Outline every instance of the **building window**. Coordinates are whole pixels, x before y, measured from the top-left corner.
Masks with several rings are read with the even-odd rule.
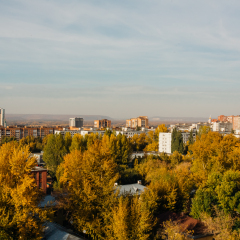
[[[42,184],[43,183],[39,182],[39,188],[42,188]]]
[[[42,179],[42,173],[40,172],[39,174],[39,178]]]

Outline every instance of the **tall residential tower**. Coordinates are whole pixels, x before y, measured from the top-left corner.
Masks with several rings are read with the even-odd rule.
[[[6,127],[5,113],[5,109],[1,108],[0,109],[0,126]]]
[[[83,127],[83,118],[69,118],[69,127],[75,127],[79,128]]]

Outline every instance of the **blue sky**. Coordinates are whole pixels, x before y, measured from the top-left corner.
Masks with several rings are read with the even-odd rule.
[[[6,113],[78,114],[96,114],[107,115],[114,118],[124,118],[135,117],[139,115],[173,117],[207,117],[211,116],[239,114],[238,103],[240,99],[239,91],[240,87],[240,1],[213,1],[171,0],[127,0],[115,1],[111,0],[91,1],[71,0],[67,1],[59,0],[0,0],[0,107],[6,108]]]

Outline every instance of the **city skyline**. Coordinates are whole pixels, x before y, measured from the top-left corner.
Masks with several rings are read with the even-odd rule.
[[[238,27],[240,3],[236,1],[202,1],[197,2],[181,1],[119,1],[67,1],[31,1],[27,0],[13,1],[0,1],[0,53],[0,106],[6,110],[6,114],[12,113],[37,114],[60,114],[105,115],[116,119],[138,116],[187,117],[205,117],[223,115],[238,115],[239,111],[234,102],[240,100],[238,92],[240,85],[240,55],[240,31]]]

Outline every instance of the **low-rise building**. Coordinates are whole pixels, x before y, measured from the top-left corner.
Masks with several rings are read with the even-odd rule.
[[[44,236],[43,240],[81,240],[86,239],[85,236],[80,236],[80,235],[75,233],[71,230],[64,227],[58,224],[51,222],[46,222],[44,225],[44,231],[43,229]]]
[[[116,183],[115,182],[115,187],[121,192],[118,194],[122,195],[126,193],[134,195],[135,194],[136,194],[140,195],[146,188],[147,187],[143,186],[141,180],[138,180],[137,183],[121,185],[119,185]]]

